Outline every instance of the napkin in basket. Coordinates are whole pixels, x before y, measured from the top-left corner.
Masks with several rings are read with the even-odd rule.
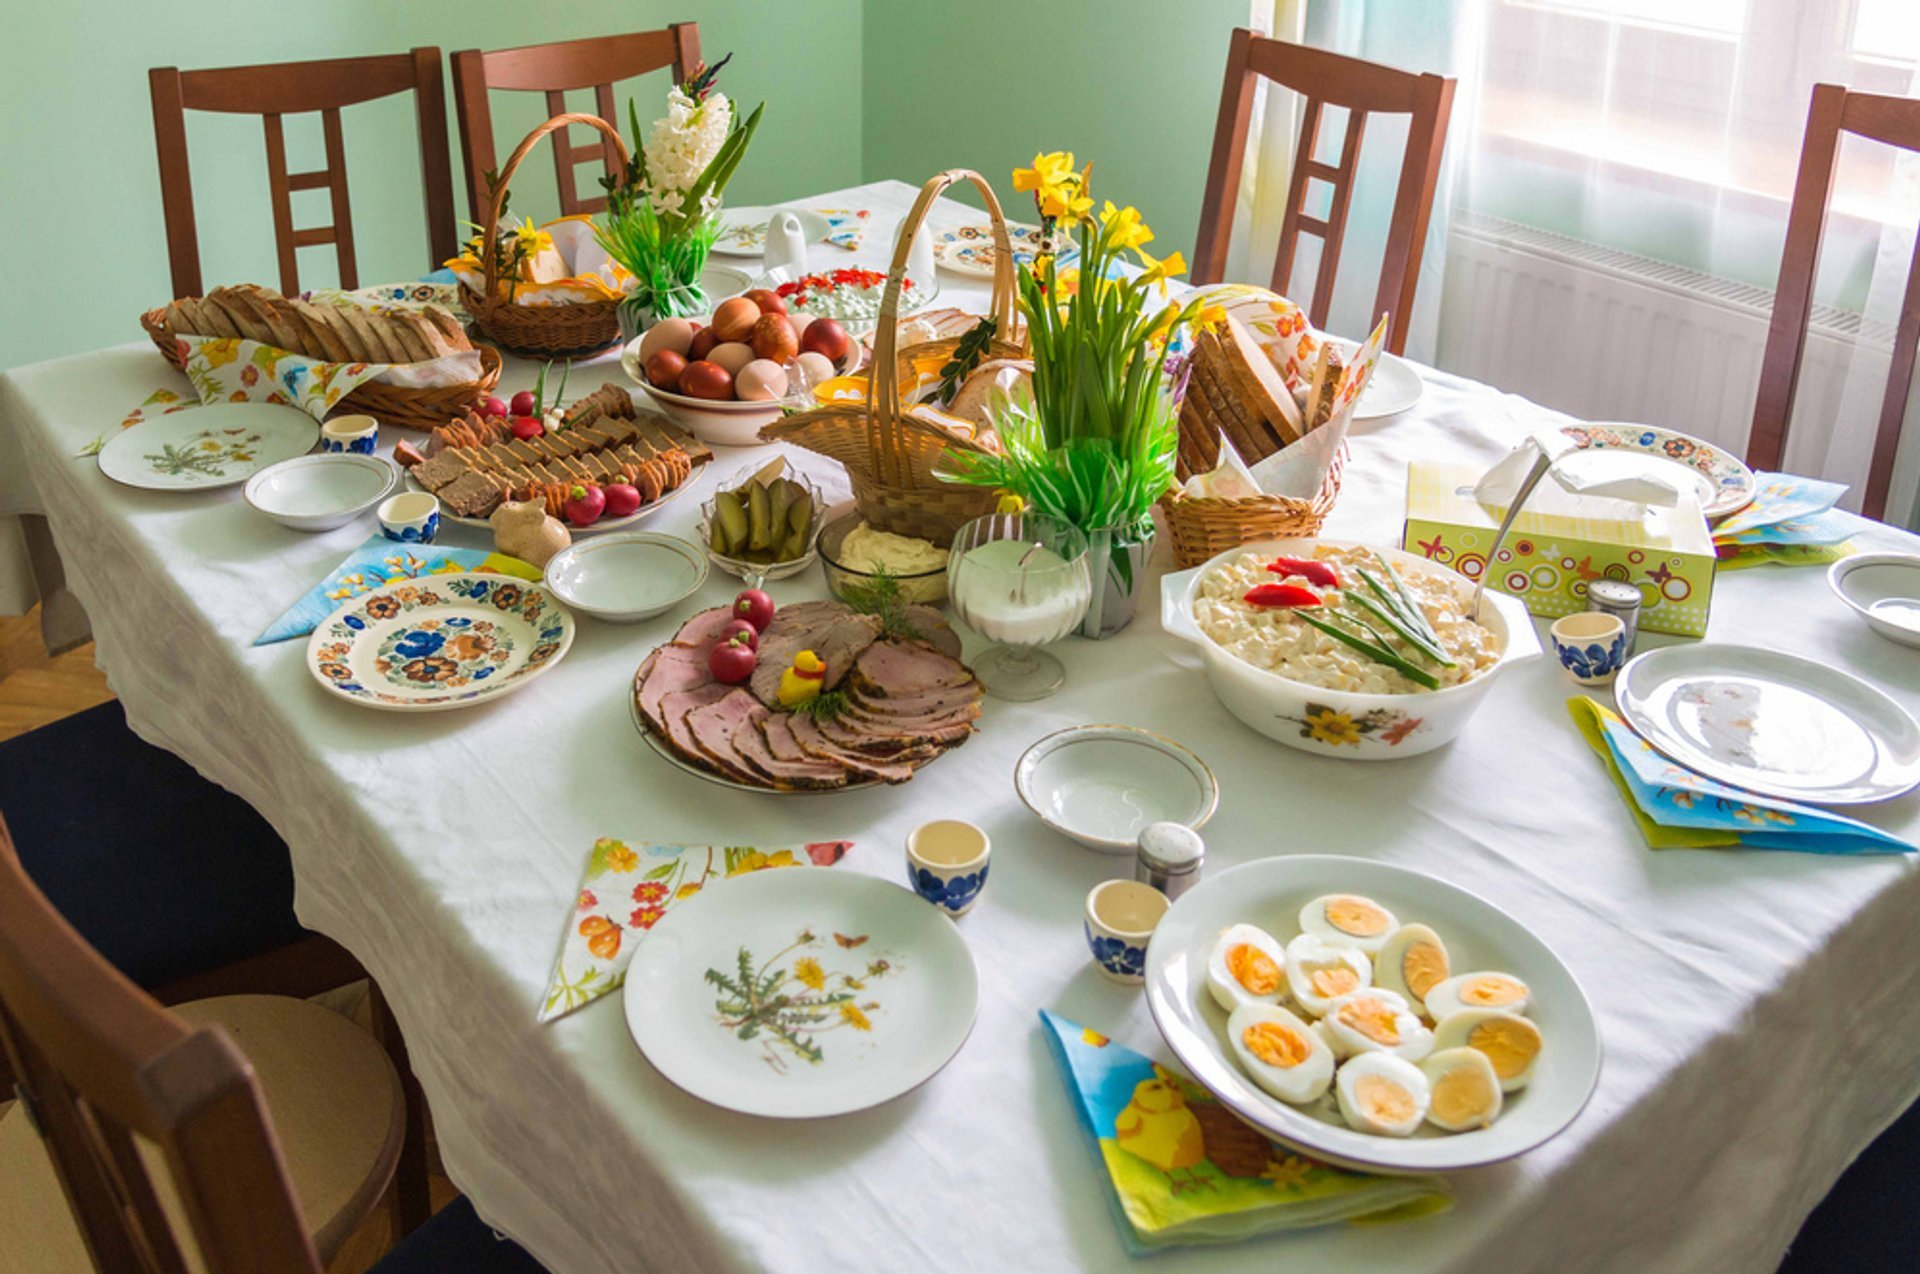
[[[538,582],[543,572],[522,560],[488,550],[424,545],[402,545],[376,534],[354,551],[261,634],[253,644],[264,645],[307,635],[345,602],[398,579],[466,572],[499,573]]]
[[[537,1019],[543,1023],[562,1017],[622,986],[635,946],[673,905],[708,888],[720,887],[727,879],[760,870],[811,865],[826,867],[838,862],[853,845],[850,841],[818,842],[768,849],[734,846],[668,844],[600,838],[591,850],[582,885],[567,919],[561,947]]]
[[[1690,771],[1660,755],[1611,710],[1582,695],[1567,702],[1574,721],[1626,799],[1650,848],[1746,847],[1840,854],[1917,852],[1915,847],[1867,824],[1829,812],[1736,789]]]
[[[330,363],[243,338],[187,335],[176,338],[189,349],[183,370],[203,405],[232,402],[259,402],[296,406],[321,420],[351,391],[389,369],[383,364]]]
[[[1042,1009],[1043,1032],[1067,1079],[1081,1123],[1096,1144],[1124,1245],[1134,1254],[1166,1246],[1230,1242],[1266,1233],[1347,1221],[1385,1221],[1428,1215],[1451,1206],[1450,1190],[1440,1178],[1416,1176],[1376,1177],[1332,1167],[1288,1150],[1246,1125],[1207,1091],[1142,1054]]]

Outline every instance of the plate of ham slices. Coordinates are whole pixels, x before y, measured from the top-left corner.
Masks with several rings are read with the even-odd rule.
[[[760,629],[750,677],[731,684],[714,675],[713,651],[738,630],[739,614],[729,606],[707,609],[689,618],[672,640],[651,652],[634,675],[629,709],[644,741],[668,762],[700,778],[740,790],[812,794],[907,782],[919,768],[971,737],[985,691],[960,657],[960,641],[936,609],[905,605],[884,619],[825,599],[781,606]],[[825,665],[817,698],[796,708],[782,704],[781,688],[803,650]]]

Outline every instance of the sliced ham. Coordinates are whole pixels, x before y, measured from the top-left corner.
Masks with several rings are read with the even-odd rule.
[[[792,713],[788,720],[789,728],[803,752],[810,757],[843,766],[860,779],[876,779],[890,783],[902,783],[911,778],[915,768],[914,763],[879,759],[842,746],[823,735],[821,724],[806,716]]]
[[[787,731],[785,737],[793,755],[785,759],[775,754],[769,738],[774,720],[780,718],[778,729],[785,730],[784,715],[772,712],[754,700],[754,711],[738,728],[732,741],[734,750],[768,782],[780,789],[828,789],[844,786],[849,778],[849,770],[838,764],[807,759]]]
[[[636,678],[638,706],[643,718],[656,733],[665,736],[670,733],[662,703],[667,696],[715,684],[709,670],[707,652],[668,644],[656,650],[642,666]]]
[[[971,672],[957,660],[923,643],[888,641],[868,646],[855,661],[856,681],[861,690],[876,697],[894,698],[965,686],[974,681]]]
[[[710,681],[691,689],[669,693],[662,698],[659,709],[664,725],[661,735],[682,756],[697,763],[707,764],[706,755],[693,735],[688,719],[694,711],[713,703],[731,693],[733,688]]]
[[[778,610],[759,642],[759,662],[750,684],[755,695],[765,705],[776,708],[781,677],[801,651],[810,650],[825,663],[824,691],[836,688],[850,671],[858,657],[880,636],[880,621],[835,601],[796,603]]]
[[[683,724],[698,750],[696,759],[703,756],[709,765],[727,777],[750,783],[760,782],[760,775],[733,745],[734,736],[756,711],[765,711],[749,693],[737,688],[728,688],[720,697],[687,713]]]
[[[926,643],[957,661],[961,657],[962,647],[960,639],[938,610],[929,605],[913,604],[905,607],[905,614],[908,621]]]
[[[874,695],[857,680],[849,691],[850,702],[872,715],[911,717],[936,715],[970,707],[977,708],[984,692],[977,682],[917,694],[891,697]]]
[[[729,607],[716,607],[699,612],[685,622],[670,643],[674,646],[698,648],[703,654],[719,641],[721,631],[734,619]]]

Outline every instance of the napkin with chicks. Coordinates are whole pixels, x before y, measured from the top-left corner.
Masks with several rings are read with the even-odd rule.
[[[1756,495],[1752,503],[1714,526],[1713,539],[1720,569],[1734,569],[1770,563],[1784,565],[1823,565],[1841,559],[1854,551],[1849,541],[1855,526],[1854,520],[1834,507],[1847,489],[1846,485],[1786,474],[1756,472]]]

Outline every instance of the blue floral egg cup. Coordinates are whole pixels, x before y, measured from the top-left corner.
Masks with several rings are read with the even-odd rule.
[[[1139,986],[1144,982],[1146,949],[1152,933],[1170,905],[1167,895],[1150,885],[1129,879],[1115,879],[1098,884],[1087,896],[1083,929],[1097,970],[1107,979],[1124,985]]]
[[[988,877],[991,843],[984,830],[959,820],[937,820],[915,829],[906,841],[907,873],[910,884],[920,896],[955,918],[966,913],[977,903]]]
[[[409,544],[431,544],[436,537],[440,522],[439,502],[434,495],[418,492],[403,492],[384,501],[376,512],[382,536],[391,541]]]
[[[1597,686],[1610,683],[1626,661],[1629,653],[1623,621],[1617,616],[1596,611],[1586,611],[1564,616],[1552,625],[1550,633],[1556,656],[1563,669],[1582,685]]]

